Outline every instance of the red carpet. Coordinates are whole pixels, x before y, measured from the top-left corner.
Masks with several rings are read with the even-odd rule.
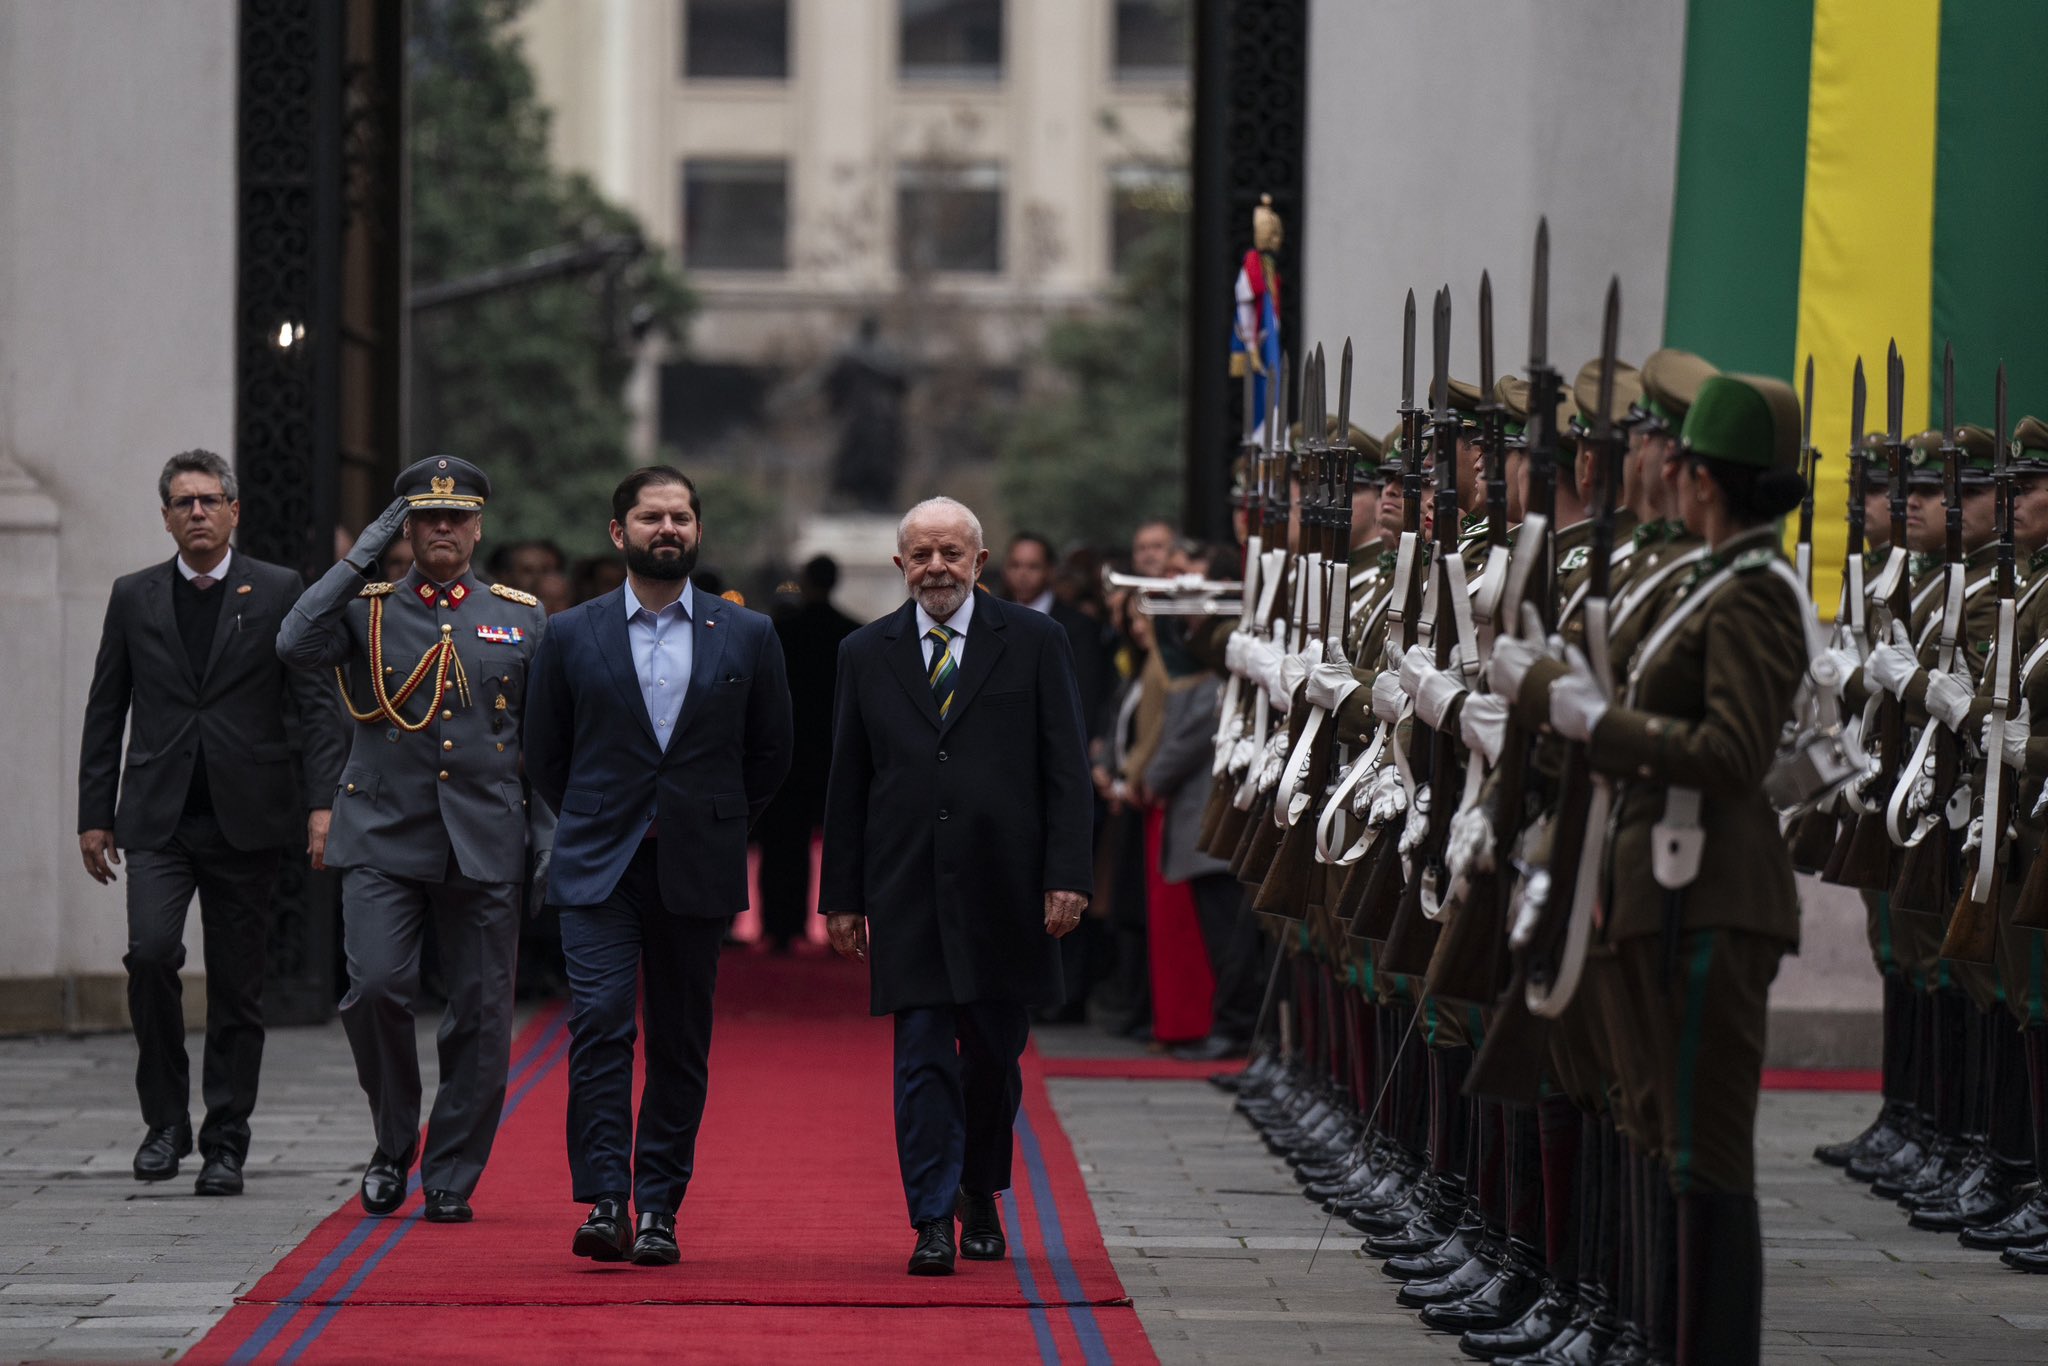
[[[673,1269],[599,1265],[571,1257],[567,1245],[583,1209],[572,1201],[564,1151],[566,1034],[559,1009],[534,1020],[516,1042],[506,1113],[470,1226],[434,1226],[419,1220],[417,1192],[398,1217],[370,1220],[351,1199],[265,1277],[187,1359],[195,1362],[356,1361],[371,1357],[516,1362],[682,1355],[695,1360],[885,1361],[932,1353],[1007,1361],[1153,1361],[1152,1353],[1101,1243],[1080,1174],[1048,1101],[1036,1054],[1027,1053],[1014,1192],[1002,1202],[1012,1255],[1005,1263],[963,1263],[954,1278],[909,1278],[902,1269],[912,1241],[894,1160],[889,1022],[867,1017],[864,974],[834,959],[731,953],[723,963],[709,1097],[692,1186],[678,1220],[683,1262]]]
[[[1763,1072],[1762,1089],[1769,1091],[1815,1091],[1874,1092],[1881,1090],[1882,1074],[1879,1070],[1844,1069],[1767,1069]]]
[[[1203,1080],[1220,1073],[1233,1074],[1242,1070],[1246,1064],[1243,1058],[1221,1062],[1186,1062],[1166,1055],[1127,1058],[1071,1057],[1041,1059],[1042,1074],[1048,1078],[1076,1078],[1134,1080]]]

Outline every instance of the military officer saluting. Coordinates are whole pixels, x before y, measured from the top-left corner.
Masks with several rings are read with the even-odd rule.
[[[527,670],[546,620],[535,597],[470,573],[490,481],[474,464],[436,455],[400,473],[393,503],[285,617],[276,648],[296,668],[333,670],[356,727],[336,798],[326,861],[343,869],[344,938],[351,985],[339,1008],[373,1117],[377,1146],[362,1180],[361,1203],[370,1214],[390,1214],[404,1201],[419,1128],[421,1086],[414,1021],[424,928],[432,916],[449,1003],[439,1035],[440,1080],[421,1162],[426,1220],[461,1223],[492,1146],[507,1083],[521,884],[551,835],[552,821],[542,802],[527,795],[521,772],[521,726]],[[397,583],[367,582],[378,558],[401,533],[414,549],[414,567]]]

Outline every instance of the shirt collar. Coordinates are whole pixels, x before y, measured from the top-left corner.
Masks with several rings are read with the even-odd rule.
[[[655,616],[672,609],[678,610],[685,619],[694,620],[694,588],[692,583],[686,579],[681,594],[673,605],[658,612],[642,605],[635,594],[630,576],[622,586],[627,621],[632,621],[644,610]]]
[[[1039,596],[1028,603],[1022,605],[1027,606],[1030,610],[1043,614],[1049,614],[1055,601],[1055,596],[1052,590],[1048,588],[1042,592]]]
[[[967,633],[975,607],[978,589],[970,588],[962,604],[944,624],[956,635],[963,636]],[[921,604],[915,604],[915,613],[920,639],[926,636],[940,622],[929,614]]]
[[[216,583],[222,580],[227,576],[233,558],[233,552],[231,546],[221,560],[208,574]],[[200,576],[200,572],[189,565],[181,553],[175,559],[178,574],[188,582]]]

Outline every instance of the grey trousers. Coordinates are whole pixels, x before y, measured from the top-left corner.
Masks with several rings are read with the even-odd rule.
[[[415,1033],[415,1004],[419,994],[421,943],[428,915],[432,915],[448,1003],[438,1033],[439,1083],[421,1161],[422,1187],[472,1194],[492,1148],[507,1087],[519,921],[519,885],[476,882],[451,869],[446,881],[416,881],[357,866],[346,871],[343,882],[344,940],[351,987],[338,1007],[372,1115],[377,1145],[387,1156],[406,1161],[414,1151],[420,1122],[422,1087]]]

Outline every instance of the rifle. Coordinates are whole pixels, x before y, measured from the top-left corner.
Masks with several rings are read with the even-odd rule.
[[[2015,550],[2012,521],[2013,480],[2007,434],[2006,370],[2002,362],[1996,372],[1994,420],[1998,614],[1991,668],[1990,738],[1984,756],[1984,789],[1975,862],[1966,870],[1964,890],[1954,907],[1941,950],[1941,957],[1983,964],[1993,963],[1998,934],[1998,908],[2006,874],[2006,833],[2011,822],[2018,775],[2006,773],[2002,755],[2004,738],[2019,691]]]
[[[1575,993],[1590,936],[1612,787],[1592,773],[1587,745],[1578,742],[1567,747],[1556,817],[1551,828],[1552,845],[1548,895],[1569,898],[1565,905],[1526,904],[1512,940],[1522,947],[1530,1010],[1539,1017],[1557,1018]],[[1601,453],[1602,475],[1591,527],[1587,593],[1584,606],[1586,657],[1603,688],[1613,685],[1606,639],[1615,515],[1623,440],[1611,417],[1620,309],[1618,278],[1611,278],[1604,309],[1599,388],[1592,440]]]
[[[1886,830],[1886,807],[1902,776],[1905,741],[1905,718],[1902,702],[1881,690],[1876,702],[1878,767],[1862,798],[1865,807],[1856,818],[1839,866],[1839,884],[1874,891],[1890,890],[1899,858]],[[1882,639],[1894,623],[1910,627],[1912,588],[1906,534],[1905,450],[1902,434],[1904,378],[1903,365],[1894,340],[1888,351],[1885,450],[1890,472],[1891,553],[1873,591],[1880,605],[1872,636]],[[1851,504],[1860,505],[1860,494]]]
[[[1473,686],[1479,686],[1501,621],[1513,622],[1543,524],[1530,521],[1522,531],[1527,551],[1511,558],[1506,548],[1505,409],[1496,396],[1490,275],[1482,271],[1479,296],[1480,436],[1485,477],[1489,551],[1473,601]],[[1425,977],[1429,994],[1483,1006],[1491,1003],[1506,982],[1505,925],[1493,886],[1497,857],[1480,856],[1476,872],[1453,867],[1442,929]],[[1485,792],[1485,758],[1476,750],[1468,755],[1464,789],[1450,831],[1473,819],[1490,822],[1481,808]],[[1447,833],[1447,847],[1455,833]]]
[[[1254,435],[1257,416],[1254,395],[1255,372],[1247,365],[1242,383],[1242,418],[1239,451],[1241,503],[1246,538],[1241,560],[1242,593],[1238,627],[1233,635],[1249,635],[1253,629],[1260,588],[1260,566],[1263,544],[1258,518],[1258,464],[1261,449]],[[1245,679],[1235,670],[1228,676],[1213,743],[1212,784],[1196,843],[1205,854],[1213,852],[1220,823],[1231,806],[1232,787],[1226,779],[1230,756],[1244,730],[1246,718]]]
[[[1813,526],[1815,493],[1821,455],[1812,443],[1814,361],[1810,352],[1805,365],[1802,407],[1801,470],[1805,491],[1800,507],[1794,568],[1811,599],[1813,576]],[[1840,820],[1832,798],[1793,818],[1788,846],[1795,871],[1817,873],[1824,869],[1837,843]],[[1860,509],[1860,494],[1852,493],[1850,503]]]
[[[1893,792],[1885,814],[1889,836],[1904,849],[1891,899],[1893,907],[1908,912],[1944,915],[1955,905],[1954,862],[1946,808],[1957,786],[1959,766],[1958,737],[1930,716],[1908,762],[1905,781]],[[1941,455],[1944,467],[1945,531],[1942,606],[1935,665],[1938,671],[1956,672],[1963,629],[1966,572],[1963,531],[1960,448],[1955,430],[1953,344],[1945,348]],[[1919,785],[1909,779],[1922,772],[1930,755],[1934,778],[1931,803],[1924,811],[1914,807]]]
[[[1416,312],[1412,288],[1404,303],[1400,420],[1402,453],[1403,531],[1399,544],[1388,612],[1388,641],[1398,639],[1400,652],[1415,642],[1418,618],[1421,612],[1426,566],[1418,563],[1424,554],[1421,538],[1421,409],[1414,404]],[[1348,909],[1351,937],[1383,942],[1392,928],[1401,887],[1397,845],[1402,822],[1398,816],[1377,834],[1367,855],[1354,865],[1340,894],[1340,909]],[[1382,722],[1378,746],[1384,754],[1394,744],[1393,728]]]
[[[1547,358],[1548,238],[1547,219],[1538,220],[1531,315],[1527,440],[1530,506],[1524,525],[1537,524],[1537,553],[1527,571],[1537,632],[1545,637],[1555,629],[1558,606],[1555,543],[1558,435],[1555,422],[1563,379]],[[1527,954],[1510,950],[1510,978],[1495,1003],[1494,1016],[1466,1082],[1465,1094],[1495,1098],[1511,1103],[1533,1103],[1538,1099],[1547,1056],[1548,1021],[1531,1013],[1528,1003]],[[1520,912],[1516,897],[1542,896],[1542,888],[1530,886],[1548,875],[1523,868],[1516,856],[1540,737],[1525,730],[1511,712],[1496,780],[1493,807],[1495,873],[1493,877],[1494,915],[1501,926],[1513,923]]]
[[[1457,735],[1429,728],[1416,716],[1411,723],[1410,765],[1416,781],[1407,821],[1423,823],[1407,864],[1408,874],[1380,964],[1389,972],[1421,974],[1427,970],[1438,936],[1436,893],[1448,882],[1442,854],[1455,799]],[[1450,290],[1446,284],[1435,298],[1433,338],[1434,370],[1431,428],[1435,480],[1434,503],[1434,616],[1430,640],[1436,668],[1448,672],[1457,638],[1458,612],[1466,603],[1466,589],[1458,542],[1460,523],[1457,480],[1460,421],[1449,403]],[[1404,829],[1403,846],[1411,845],[1410,832]]]

